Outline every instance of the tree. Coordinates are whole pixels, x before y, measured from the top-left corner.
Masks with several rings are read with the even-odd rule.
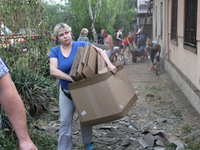
[[[96,0],[96,5],[94,10],[92,10],[92,5],[91,0],[88,0],[89,10],[89,14],[92,22],[92,26],[91,27],[94,38],[94,41],[96,41],[97,36],[95,28],[95,25],[97,13],[99,11],[101,7],[101,0]]]

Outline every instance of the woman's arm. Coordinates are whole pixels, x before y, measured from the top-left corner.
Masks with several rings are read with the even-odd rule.
[[[74,82],[72,78],[67,74],[58,69],[58,59],[56,58],[50,58],[50,74],[55,77],[59,79],[66,80],[66,81],[70,81]]]
[[[115,67],[110,61],[106,53],[101,49],[93,45],[94,48],[99,52],[106,63],[110,71],[113,71],[111,72],[116,73],[117,71],[116,65]]]
[[[123,40],[119,38],[119,32],[117,32],[117,37],[115,37],[119,40]]]
[[[136,50],[136,46],[134,41],[133,40],[133,45]]]
[[[130,47],[132,48],[132,46],[128,38],[127,41]]]

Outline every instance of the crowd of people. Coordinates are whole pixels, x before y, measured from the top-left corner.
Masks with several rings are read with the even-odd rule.
[[[79,38],[75,42],[72,38],[72,32],[71,27],[64,23],[58,23],[54,28],[54,32],[53,34],[60,43],[60,45],[52,48],[50,55],[50,74],[58,79],[59,79],[60,91],[59,99],[60,117],[60,124],[58,144],[58,150],[73,150],[72,133],[72,123],[75,107],[70,95],[70,92],[67,85],[75,81],[69,76],[69,74],[79,46],[85,46],[85,44],[91,45],[99,52],[106,63],[109,70],[115,74],[117,70],[116,66],[112,64],[117,60],[116,54],[121,55],[120,60],[124,57],[124,51],[127,50],[128,57],[128,61],[131,61],[130,49],[144,51],[143,60],[146,55],[149,60],[153,63],[155,55],[157,61],[160,61],[159,57],[160,57],[161,48],[160,44],[156,41],[151,41],[145,31],[143,26],[138,28],[138,32],[136,34],[137,39],[136,42],[131,31],[125,39],[123,33],[124,28],[120,27],[117,32],[115,40],[116,42],[114,47],[113,39],[111,35],[109,35],[108,30],[102,29],[95,42],[99,44],[102,44],[104,48],[102,49],[89,42],[89,38],[87,36],[89,31],[85,27],[81,30]],[[4,61],[0,57],[0,95],[1,93],[0,103],[3,108],[7,114],[14,128],[16,133],[19,140],[19,145],[21,150],[37,150],[36,146],[32,142],[28,134],[26,120],[26,116],[23,104],[21,99],[19,95],[9,74],[9,70]],[[80,125],[82,142],[86,150],[94,150],[92,127],[83,127],[80,121]],[[149,70],[152,70],[151,65]],[[14,105],[9,105],[12,103]]]
[[[119,28],[116,34],[115,45],[117,46],[114,46],[113,39],[111,35],[109,35],[107,30],[103,29],[102,29],[100,34],[98,35],[97,40],[96,42],[104,45],[104,50],[108,56],[111,62],[115,62],[117,57],[116,53],[120,54],[120,61],[124,60],[123,59],[125,50],[127,50],[128,60],[129,62],[132,58],[132,56],[130,54],[130,49],[133,50],[135,50],[143,52],[143,56],[141,58],[142,61],[144,61],[144,58],[148,58],[151,62],[152,63],[154,63],[154,58],[156,55],[156,61],[158,62],[160,61],[159,56],[160,58],[160,48],[161,50],[160,44],[156,41],[151,41],[148,35],[143,26],[138,26],[138,30],[136,33],[135,38],[134,40],[134,35],[133,31],[129,32],[128,36],[125,38],[123,34],[123,32],[124,28],[122,27]],[[152,70],[152,68],[151,68],[147,70]],[[100,43],[99,41],[104,41]]]
[[[119,55],[124,56],[124,51],[127,50],[128,57],[128,61],[132,60],[130,54],[130,49],[137,49],[133,35],[131,31],[128,36],[124,39],[123,32],[124,28],[122,27],[119,28],[116,36],[116,46],[114,46],[113,39],[111,35],[110,35],[106,29],[102,29],[95,42],[103,45],[103,49],[100,48],[89,42],[89,38],[87,36],[89,31],[85,28],[82,29],[79,37],[76,41],[72,40],[72,36],[71,27],[64,23],[60,23],[55,26],[54,30],[54,34],[57,38],[61,45],[52,48],[50,55],[50,74],[59,79],[60,87],[59,105],[60,109],[60,124],[58,146],[58,150],[69,150],[73,149],[72,134],[72,121],[75,108],[74,104],[70,96],[70,92],[68,88],[68,84],[74,82],[72,78],[69,75],[75,56],[78,50],[78,47],[82,46],[84,47],[86,43],[93,46],[101,55],[108,67],[113,73],[117,72],[116,66],[112,63],[116,61],[116,53],[121,54]],[[152,41],[148,38],[148,34],[145,32],[142,26],[141,29],[137,34],[138,39],[136,44],[139,45],[140,51],[146,51],[146,54],[152,62],[154,58],[154,53],[158,57],[160,52],[160,45],[156,41]],[[93,150],[94,146],[92,134],[92,127],[83,127],[80,121],[80,125],[81,133],[82,143],[85,147],[86,150]],[[150,53],[147,51],[151,49]],[[157,62],[159,60],[157,57]]]

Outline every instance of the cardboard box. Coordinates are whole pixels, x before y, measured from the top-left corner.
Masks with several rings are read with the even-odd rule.
[[[79,47],[78,50],[77,54],[76,55],[71,69],[70,74],[69,74],[74,81],[77,81],[81,79],[77,72],[78,66],[81,58],[81,54],[83,50],[83,47]]]
[[[109,71],[105,73],[95,75],[89,78],[73,83],[68,86],[74,103],[81,122],[84,127],[91,126],[120,119],[120,118],[124,117],[131,108],[136,101],[137,97],[125,71],[122,66],[117,66],[118,71],[115,75]]]
[[[88,61],[84,64],[83,73],[84,74],[86,78],[90,77],[96,74],[97,73],[96,69],[97,71],[97,53],[95,49],[94,50],[93,46],[90,46],[89,49],[89,53],[87,58],[86,56],[86,61]]]

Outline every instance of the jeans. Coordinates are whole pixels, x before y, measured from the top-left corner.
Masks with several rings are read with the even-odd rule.
[[[140,51],[145,51],[146,47],[147,46],[140,46]]]
[[[153,64],[154,60],[154,57],[155,55],[158,51],[158,49],[154,50],[151,49],[150,54],[151,60]],[[158,62],[160,61],[160,57],[158,56],[156,56],[157,63]]]
[[[60,87],[59,108],[60,106],[60,124],[59,135],[58,146],[58,150],[71,150],[73,149],[72,134],[72,126],[73,116],[75,109],[75,107],[73,101],[71,100],[66,96],[65,95],[61,89]],[[82,144],[85,145],[91,143],[93,139],[92,127],[85,127],[87,128],[82,127],[81,122],[80,124],[81,132]],[[65,90],[66,93],[70,92],[67,90]]]

